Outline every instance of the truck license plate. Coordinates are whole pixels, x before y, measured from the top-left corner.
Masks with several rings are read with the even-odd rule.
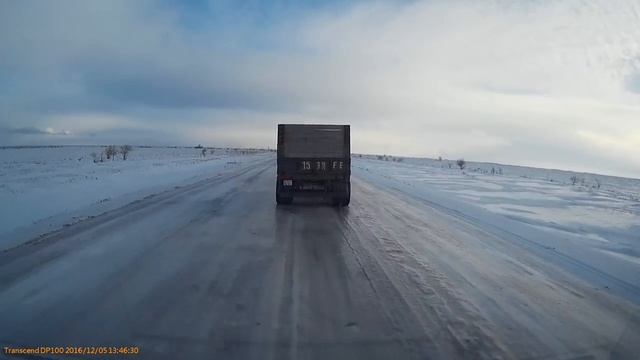
[[[283,186],[292,186],[292,180],[290,179],[286,180],[283,180]]]
[[[317,161],[309,161],[305,160],[300,162],[300,169],[304,171],[342,171],[344,168],[344,162],[336,160],[326,161],[319,160]]]

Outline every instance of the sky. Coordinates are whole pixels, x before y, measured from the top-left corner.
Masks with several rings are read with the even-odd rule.
[[[189,145],[275,147],[276,123],[314,123],[351,124],[353,152],[475,160],[592,172],[640,178],[640,0],[334,1],[180,1],[174,0],[0,1],[0,146],[66,144]]]

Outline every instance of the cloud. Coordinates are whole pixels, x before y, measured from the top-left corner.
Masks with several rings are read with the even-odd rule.
[[[4,130],[12,134],[24,134],[22,135],[29,134],[47,134],[47,132],[43,130],[38,129],[34,127],[25,127],[21,128],[9,129]]]
[[[73,141],[123,138],[130,142],[153,141],[145,132],[166,141],[227,143],[231,145],[275,146],[274,125],[280,122],[352,123],[354,151],[454,157],[609,172],[640,177],[640,166],[620,154],[625,151],[640,152],[640,146],[625,136],[639,129],[640,107],[640,18],[640,6],[637,2],[594,0],[588,4],[578,0],[486,2],[462,1],[328,3],[320,5],[266,5],[238,6],[232,2],[199,2],[196,7],[170,1],[111,1],[11,2],[0,13],[0,126],[5,128],[70,129]],[[26,133],[11,133],[1,141],[15,144],[25,141]],[[599,142],[583,134],[597,134],[609,140]]]
[[[65,136],[67,135],[71,135],[70,131],[65,130],[57,131],[49,127],[45,129],[39,129],[35,127],[23,127],[21,128],[13,128],[5,129],[6,132],[10,134],[29,135],[61,135]]]
[[[629,91],[634,92],[638,94],[640,94],[640,71],[636,74],[632,74],[634,75],[629,76],[627,84],[628,88]],[[640,65],[640,60],[638,62]]]

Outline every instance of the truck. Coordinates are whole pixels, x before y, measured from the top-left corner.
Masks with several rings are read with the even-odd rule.
[[[351,191],[350,177],[351,173],[350,130],[350,125],[289,124],[279,124],[277,139],[277,163],[276,200],[277,204],[291,204],[294,197],[319,196],[330,199],[335,206],[349,206]]]

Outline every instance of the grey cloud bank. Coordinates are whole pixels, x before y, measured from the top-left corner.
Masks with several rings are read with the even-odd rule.
[[[163,1],[114,1],[6,2],[0,14],[0,134],[1,145],[123,142],[163,144],[210,143],[214,145],[274,146],[274,125],[280,122],[352,123],[354,151],[419,156],[439,156],[559,168],[640,177],[640,129],[640,2],[636,1],[593,1],[485,2],[464,1],[390,2],[339,4],[318,9],[297,9],[293,18],[283,17],[273,22],[255,21],[255,14],[250,10],[228,9],[233,20],[220,23],[220,16],[189,13],[203,9],[174,8]],[[68,134],[55,137],[40,128]],[[188,22],[197,14],[197,24]]]

